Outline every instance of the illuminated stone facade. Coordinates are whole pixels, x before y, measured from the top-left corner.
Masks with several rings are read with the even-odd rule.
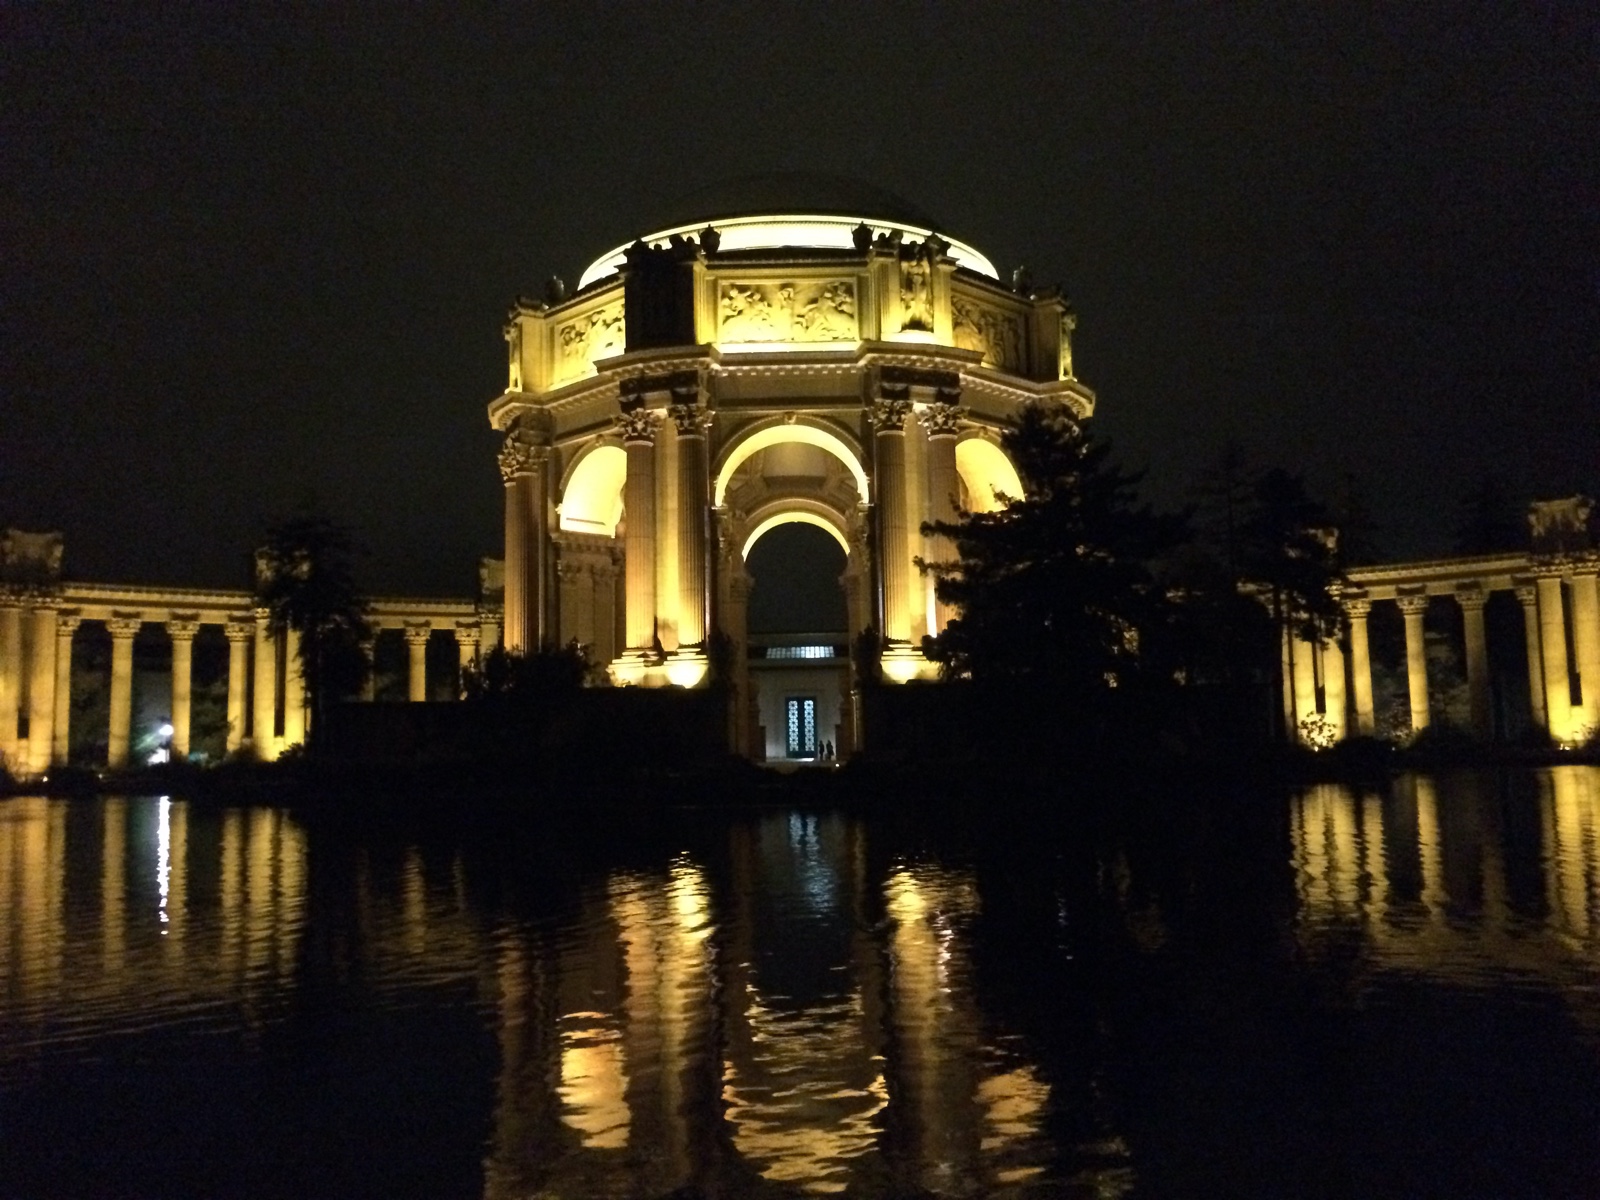
[[[1341,597],[1348,626],[1348,657],[1339,643],[1312,644],[1300,638],[1285,638],[1284,710],[1290,726],[1312,743],[1380,732],[1376,729],[1368,625],[1374,603],[1395,603],[1403,617],[1410,731],[1418,733],[1432,724],[1423,620],[1432,597],[1448,597],[1459,607],[1462,621],[1461,656],[1465,667],[1471,732],[1483,739],[1491,736],[1490,649],[1483,613],[1493,592],[1513,592],[1522,606],[1531,721],[1561,746],[1582,744],[1600,731],[1600,550],[1594,542],[1592,501],[1582,496],[1533,503],[1529,511],[1530,551],[1365,567],[1350,570]]]
[[[919,646],[948,620],[914,561],[949,557],[949,548],[919,533],[924,522],[992,508],[1021,485],[998,444],[1000,431],[1024,401],[1055,401],[1082,419],[1093,413],[1094,395],[1071,375],[1073,313],[1056,291],[1012,291],[979,252],[923,228],[862,211],[841,215],[738,215],[708,211],[700,222],[651,234],[596,261],[573,296],[518,304],[510,314],[508,388],[489,405],[489,420],[507,436],[500,460],[506,489],[505,641],[514,650],[578,639],[622,684],[695,686],[707,673],[709,648],[720,632],[731,650],[738,746],[761,756],[749,680],[746,557],[761,535],[787,521],[819,525],[844,549],[849,635],[874,627],[884,639],[884,673],[897,682],[932,674]],[[829,741],[846,741],[842,716]]]
[[[15,774],[35,775],[68,761],[74,646],[83,625],[102,624],[111,638],[107,766],[128,766],[136,732],[133,719],[134,641],[148,626],[161,627],[170,643],[170,753],[179,759],[191,753],[192,646],[204,627],[220,627],[227,638],[226,748],[230,753],[248,745],[257,757],[270,761],[306,738],[308,707],[293,638],[279,640],[268,629],[267,616],[248,591],[83,583],[60,579],[63,536],[9,530],[0,535],[0,762]],[[415,701],[430,697],[423,651],[430,636],[454,637],[462,667],[473,661],[482,647],[499,644],[498,563],[484,564],[484,596],[480,601],[377,598],[369,613],[375,630],[403,630],[409,645],[408,696]]]

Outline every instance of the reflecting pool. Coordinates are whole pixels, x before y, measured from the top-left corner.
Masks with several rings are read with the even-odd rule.
[[[1174,795],[1171,821],[1009,823],[1002,813],[864,816],[825,811],[611,813],[487,831],[329,828],[272,808],[205,808],[173,798],[0,800],[0,1196],[668,1196],[1177,1196],[1600,1195],[1600,770],[1565,767],[1536,772],[1402,777],[1381,793],[1326,786],[1225,808]]]

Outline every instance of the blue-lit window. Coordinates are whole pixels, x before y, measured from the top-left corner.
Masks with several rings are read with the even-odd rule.
[[[816,701],[814,697],[791,697],[786,700],[785,728],[786,738],[786,756],[792,758],[812,758],[816,756],[817,746],[817,727]]]

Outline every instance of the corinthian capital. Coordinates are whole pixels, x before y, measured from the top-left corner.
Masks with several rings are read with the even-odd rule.
[[[661,412],[640,407],[621,413],[614,419],[615,427],[624,442],[652,444],[662,419]]]
[[[912,403],[909,399],[897,398],[882,398],[871,404],[868,410],[868,418],[874,428],[881,432],[896,432],[903,431],[905,420],[912,410]]]
[[[529,473],[532,467],[533,459],[532,448],[525,443],[518,441],[514,435],[508,437],[498,456],[498,463],[504,480],[508,485],[516,476]]]
[[[919,420],[929,437],[955,437],[967,412],[964,407],[951,403],[939,402],[927,406],[919,415]]]
[[[713,418],[711,413],[695,404],[672,404],[666,409],[667,415],[674,421],[679,437],[703,437]]]

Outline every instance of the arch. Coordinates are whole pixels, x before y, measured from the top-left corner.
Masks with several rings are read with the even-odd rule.
[[[997,445],[981,436],[972,436],[958,442],[955,449],[957,471],[966,488],[968,509],[974,512],[990,512],[1002,507],[1001,495],[1018,500],[1023,494],[1023,487],[1014,465]]]
[[[623,509],[623,489],[626,477],[626,453],[620,446],[597,441],[576,461],[565,482],[559,507],[560,530],[614,537]]]
[[[855,481],[860,502],[869,502],[869,486],[867,476],[854,449],[836,432],[808,423],[778,421],[755,428],[725,451],[722,464],[717,473],[713,501],[718,507],[724,503],[729,482],[739,466],[756,453],[771,446],[787,442],[801,442],[815,446],[834,456],[849,470]]]
[[[785,505],[779,510],[757,521],[745,538],[741,550],[741,557],[747,561],[754,545],[764,534],[783,524],[796,523],[812,525],[830,534],[843,550],[848,561],[851,551],[847,535],[830,513],[824,513],[819,506],[802,508]]]

